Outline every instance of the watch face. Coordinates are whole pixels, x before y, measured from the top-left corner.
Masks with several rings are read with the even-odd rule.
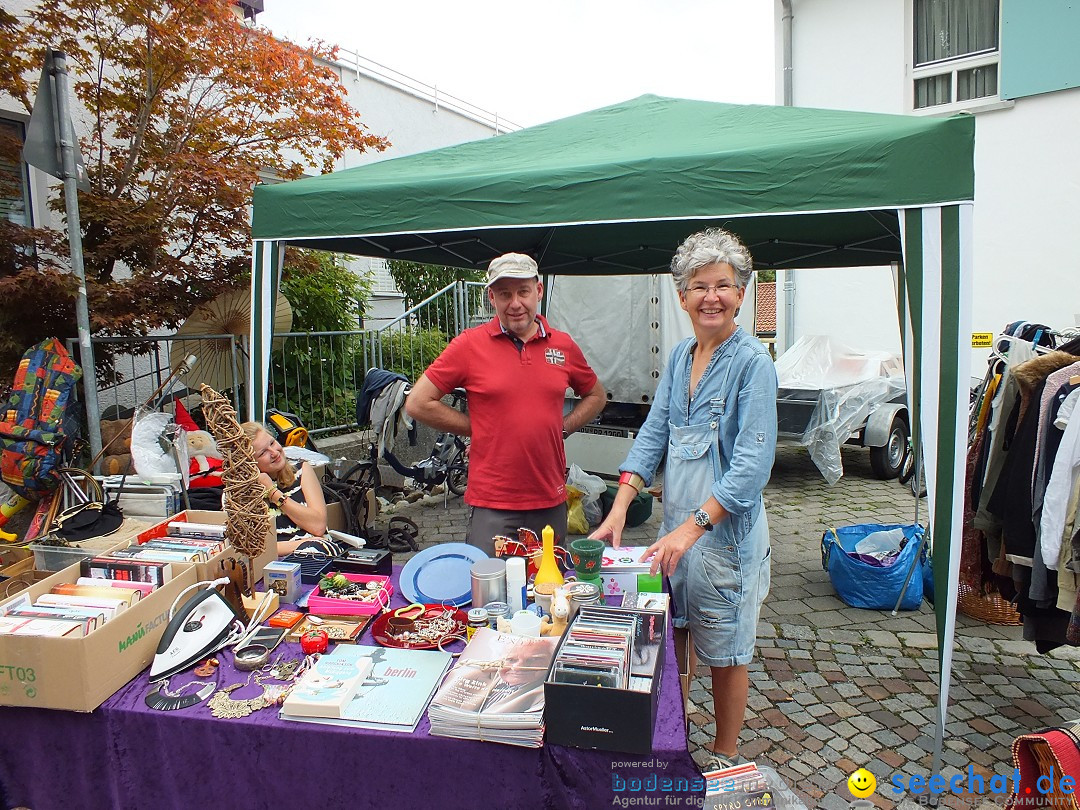
[[[708,513],[703,510],[697,510],[694,515],[695,524],[702,527],[708,527],[711,522],[709,518]]]

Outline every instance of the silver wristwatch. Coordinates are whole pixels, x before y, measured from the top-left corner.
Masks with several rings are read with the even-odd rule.
[[[704,509],[699,509],[694,512],[693,518],[694,522],[697,526],[702,527],[706,531],[710,531],[714,528],[709,515]]]

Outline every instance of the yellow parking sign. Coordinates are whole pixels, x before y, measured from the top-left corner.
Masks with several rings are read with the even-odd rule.
[[[990,332],[976,332],[972,334],[972,348],[990,348],[993,344],[994,333]]]

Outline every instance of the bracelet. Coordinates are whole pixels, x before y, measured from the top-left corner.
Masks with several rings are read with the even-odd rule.
[[[234,667],[240,671],[251,671],[262,668],[266,664],[270,654],[270,651],[266,645],[258,644],[250,644],[234,652]]]
[[[624,471],[620,476],[618,480],[619,485],[626,484],[630,486],[640,493],[645,483],[643,477],[636,473],[633,473],[629,471]]]

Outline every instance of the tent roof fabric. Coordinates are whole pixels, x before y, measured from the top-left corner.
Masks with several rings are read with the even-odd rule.
[[[509,134],[254,190],[253,238],[370,256],[476,268],[508,249],[534,253],[548,272],[599,274],[664,270],[675,246],[692,230],[723,223],[750,244],[758,267],[794,267],[884,264],[901,258],[897,208],[973,200],[974,118],[965,114],[944,119],[784,107],[734,105],[646,96]]]

